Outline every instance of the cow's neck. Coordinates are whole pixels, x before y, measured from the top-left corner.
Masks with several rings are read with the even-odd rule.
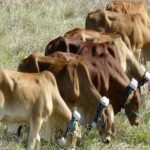
[[[94,120],[96,116],[100,101],[101,97],[102,96],[99,96],[95,97],[95,94],[90,91],[88,94],[86,92],[84,95],[77,104],[78,106],[79,111],[81,114],[81,124],[85,126],[87,126],[87,124],[91,124]]]
[[[117,76],[115,79],[111,80],[110,79],[109,89],[106,95],[107,96],[110,98],[110,101],[113,107],[114,111],[115,114],[119,112],[120,112],[121,108],[124,104],[126,101],[126,94],[127,86],[129,85],[129,81],[128,79],[126,80]]]
[[[63,120],[65,123],[69,123],[70,119],[71,121],[72,114],[69,108],[59,94],[57,94],[57,98],[59,99],[56,99],[56,97],[52,98],[56,100],[53,101],[53,113],[57,115],[61,118],[63,118]]]
[[[81,119],[80,121],[83,126],[87,126],[87,125],[92,123],[94,120],[96,116],[99,105],[99,104],[101,97],[98,92],[97,96],[98,95],[96,98],[94,94],[94,96],[92,96],[91,91],[90,91],[86,93],[85,94],[82,90],[83,97],[82,95],[80,95],[79,100],[76,101],[76,103],[69,103],[71,102],[67,103],[67,104],[72,111],[74,111],[74,109],[77,109],[81,115]]]

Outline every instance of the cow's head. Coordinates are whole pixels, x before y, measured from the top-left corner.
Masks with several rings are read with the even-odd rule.
[[[61,137],[58,141],[59,145],[63,147],[65,147],[72,150],[75,150],[77,140],[79,139],[77,138],[81,138],[81,129],[79,121],[81,117],[79,112],[78,112],[75,110],[72,115],[72,117],[64,134],[63,137]]]
[[[111,23],[110,19],[109,19],[107,14],[106,14],[105,10],[99,9],[93,12],[89,13],[86,19],[86,29],[90,29],[95,30],[100,32],[104,32],[105,31],[109,28],[110,28]]]
[[[90,127],[94,127],[94,128],[96,127],[99,133],[102,137],[103,142],[106,143],[110,143],[111,139],[111,135],[113,134],[115,129],[114,128],[114,114],[112,106],[109,103],[109,99],[105,97],[103,97],[100,101],[99,105],[95,118]]]
[[[92,83],[89,76],[89,73],[85,64],[82,62],[75,60],[69,62],[66,72],[69,72],[70,78],[71,79],[67,78],[68,83],[70,79],[73,81],[73,84],[75,88],[71,90],[71,85],[69,91],[73,91],[79,91],[78,94],[75,94],[78,96],[76,101],[75,102],[78,107],[79,105],[78,110],[81,111],[82,116],[83,114],[82,120],[83,124],[91,124],[90,128],[95,126],[102,137],[103,141],[109,143],[111,139],[110,137],[114,132],[114,113],[112,107],[109,103],[109,100],[106,98],[103,99]],[[64,74],[65,77],[65,82],[66,80],[67,74]],[[74,69],[70,66],[74,65]],[[61,79],[63,75],[63,74],[61,74]],[[75,82],[78,82],[78,84],[75,84]],[[74,80],[72,79],[73,77],[74,79]],[[65,88],[64,85],[63,88]],[[68,90],[66,90],[64,91],[68,91]]]
[[[136,125],[136,127],[139,123],[139,113],[141,102],[140,96],[139,92],[137,88],[138,84],[136,80],[132,79],[132,80],[127,88],[126,97],[126,103],[124,104],[125,112],[131,124],[132,125]]]
[[[111,137],[115,132],[114,119],[114,115],[112,105],[108,105],[104,110],[102,113],[102,119],[99,123],[98,121],[97,128],[98,130],[100,135],[102,136],[102,139],[104,143],[110,143],[111,141]]]

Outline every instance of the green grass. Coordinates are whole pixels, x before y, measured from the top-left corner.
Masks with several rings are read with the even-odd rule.
[[[88,12],[95,9],[103,6],[108,1],[94,0],[93,1],[87,0],[24,0],[25,2],[17,5],[10,2],[16,0],[10,0],[4,1],[0,0],[0,15],[1,13],[0,22],[0,67],[3,68],[12,69],[16,70],[17,66],[21,59],[22,59],[34,50],[39,50],[44,53],[44,50],[49,41],[59,36],[64,35],[64,33],[76,27],[84,27],[85,22],[85,18]],[[117,131],[115,135],[114,135],[110,144],[103,144],[101,141],[101,137],[93,130],[86,136],[85,136],[81,145],[78,149],[93,150],[100,150],[98,149],[107,150],[149,150],[150,148],[150,107],[149,94],[142,96],[143,106],[141,113],[141,124],[137,127],[132,127],[128,122],[127,118],[120,114],[115,117]],[[25,133],[19,143],[15,141],[12,135],[7,135],[3,132],[4,127],[1,123],[0,130],[0,150],[24,150],[27,143],[27,136]],[[56,146],[50,144],[42,140],[42,150],[53,149],[57,149]],[[147,69],[150,65],[148,64]]]

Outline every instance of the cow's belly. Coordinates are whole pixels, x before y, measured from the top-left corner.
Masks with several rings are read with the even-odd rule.
[[[23,110],[25,109],[17,108],[19,109],[15,108],[16,109],[10,108],[12,109],[0,109],[0,116],[1,122],[8,123],[13,123],[26,124],[28,122],[29,118],[29,116],[30,112]]]
[[[16,116],[10,115],[6,115],[2,118],[1,122],[6,123],[16,123],[23,124],[27,124],[29,120],[29,117],[25,116]]]

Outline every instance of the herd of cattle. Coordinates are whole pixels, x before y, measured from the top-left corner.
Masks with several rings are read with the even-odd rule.
[[[139,125],[139,112],[141,104],[140,91],[140,87],[150,80],[150,73],[143,68],[141,63],[146,63],[150,58],[150,20],[143,2],[134,3],[122,1],[112,1],[107,5],[106,9],[99,9],[88,14],[86,20],[86,29],[76,28],[49,42],[45,50],[45,56],[36,51],[21,61],[18,67],[18,71],[0,70],[0,120],[5,123],[18,123],[17,136],[20,136],[21,128],[25,125],[30,127],[27,150],[40,149],[40,136],[51,142],[57,142],[62,146],[68,147],[70,149],[75,149],[77,140],[82,137],[81,132],[81,126],[85,127],[89,132],[92,128],[96,128],[104,142],[110,142],[112,135],[115,131],[114,115],[121,111],[125,113],[131,125]]]

